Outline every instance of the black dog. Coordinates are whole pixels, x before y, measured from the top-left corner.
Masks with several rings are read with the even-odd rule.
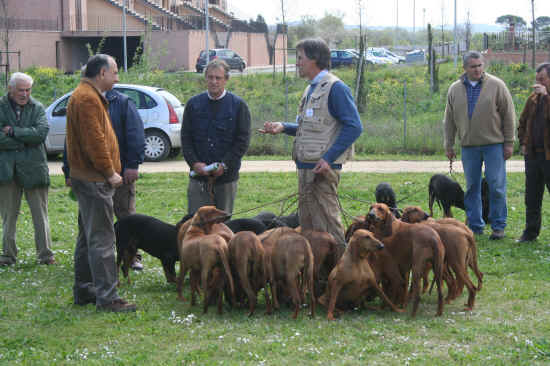
[[[401,213],[397,207],[396,200],[396,196],[394,191],[390,184],[385,182],[380,182],[377,186],[375,190],[375,198],[377,203],[383,203],[387,205],[392,213],[396,218],[401,218]]]
[[[431,177],[429,184],[429,202],[430,216],[433,216],[433,205],[434,201],[437,202],[438,206],[443,209],[445,217],[452,217],[451,206],[454,206],[464,210],[464,191],[458,183],[447,176],[442,174],[436,174]]]
[[[224,223],[235,233],[242,231],[251,231],[258,235],[262,233],[267,230],[266,225],[261,221],[257,219],[251,218],[238,218],[240,219],[235,219],[227,221]]]
[[[185,222],[189,215],[185,216],[177,225],[172,225],[152,217],[140,214],[133,214],[118,220],[115,224],[116,243],[117,255],[117,269],[122,265],[122,269],[124,276],[130,284],[130,280],[128,273],[132,258],[136,255],[137,249],[141,249],[151,255],[157,258],[161,261],[167,282],[176,282],[175,262],[179,260],[179,256],[177,242],[177,234],[180,225]]]
[[[252,219],[260,220],[259,221],[263,222],[267,229],[270,229],[280,227],[288,227],[295,228],[299,226],[299,217],[297,212],[286,216],[276,216],[274,213],[266,211],[262,211]]]

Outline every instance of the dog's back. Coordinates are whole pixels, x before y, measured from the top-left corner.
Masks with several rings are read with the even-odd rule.
[[[230,220],[224,223],[235,233],[246,231],[251,231],[258,235],[262,233],[267,230],[266,225],[261,221],[257,219],[251,218],[240,218],[236,219]]]
[[[464,210],[464,191],[458,183],[447,176],[442,174],[436,174],[431,177],[429,184],[429,200],[430,216],[433,216],[433,203],[436,202],[440,208],[443,208],[445,217],[452,217],[451,206],[454,206]]]

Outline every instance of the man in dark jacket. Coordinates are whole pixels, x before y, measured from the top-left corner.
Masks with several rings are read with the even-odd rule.
[[[541,208],[545,185],[550,192],[550,131],[549,127],[550,123],[550,63],[543,63],[536,68],[536,82],[533,86],[533,92],[528,98],[519,120],[518,135],[522,153],[525,158],[525,186],[526,226],[521,236],[516,242],[526,242],[535,240],[539,236],[541,225]]]
[[[24,193],[30,209],[34,226],[35,242],[39,263],[48,265],[55,264],[54,254],[51,250],[51,239],[47,209],[48,203],[49,172],[44,144],[49,128],[43,106],[31,97],[31,92],[33,80],[29,75],[17,72],[11,76],[8,86],[8,95],[0,98],[0,209],[3,225],[3,252],[0,258],[0,266],[12,265],[16,262],[17,250],[15,240],[16,224],[21,204],[21,198]]]
[[[229,67],[223,60],[215,59],[207,65],[205,73],[208,90],[191,98],[186,105],[182,123],[181,136],[183,155],[191,170],[196,174],[190,180],[187,193],[188,199],[188,212],[193,213],[203,205],[212,205],[231,214],[233,210],[242,157],[248,149],[250,138],[250,114],[247,104],[239,97],[225,90],[225,86],[229,77]],[[206,167],[213,163],[220,163],[217,169],[209,171]]]
[[[136,203],[135,196],[136,192],[135,181],[139,180],[138,171],[139,166],[144,160],[144,151],[145,147],[144,132],[144,128],[142,120],[133,101],[127,95],[112,89],[107,92],[105,96],[109,104],[108,108],[110,119],[118,141],[122,170],[123,184],[116,189],[113,198],[113,203],[114,213],[118,221],[126,216],[136,213]],[[67,185],[70,186],[70,178],[69,167],[66,158],[66,151],[65,149],[63,170]],[[136,270],[140,270],[144,268],[137,256],[132,262],[132,268]]]

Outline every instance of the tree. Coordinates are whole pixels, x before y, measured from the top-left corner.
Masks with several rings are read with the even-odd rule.
[[[10,17],[8,13],[7,0],[0,0],[0,27],[2,27],[1,42],[5,50],[5,66],[6,66],[5,70],[6,84],[7,82],[8,75],[10,71],[10,60],[9,56],[10,46]],[[0,64],[2,64],[2,54],[0,51]]]
[[[509,15],[503,15],[497,18],[495,22],[498,24],[505,25],[508,27],[513,24],[515,25],[516,29],[518,28],[522,28],[526,26],[526,24],[525,20],[521,17],[513,15],[507,14]]]
[[[542,30],[547,27],[550,26],[550,16],[540,16],[536,18],[535,22],[535,26],[537,30]]]
[[[292,42],[289,42],[293,45],[298,41],[302,39],[315,37],[318,32],[318,21],[311,16],[307,15],[301,17],[301,21],[298,25],[294,26],[289,29],[289,37],[292,37]]]
[[[343,20],[342,21],[343,16],[342,14],[334,15],[326,13],[325,12],[325,16],[319,20],[319,25],[320,35],[327,43],[329,47],[333,47],[340,44],[344,40],[346,33]]]

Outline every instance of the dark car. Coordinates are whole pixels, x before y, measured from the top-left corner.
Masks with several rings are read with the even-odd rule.
[[[331,67],[336,68],[342,66],[348,66],[353,65],[357,63],[359,58],[357,54],[344,50],[331,50]]]
[[[228,64],[230,68],[238,70],[242,72],[246,67],[246,63],[243,58],[233,51],[229,49],[211,49],[209,52],[209,59],[210,61],[217,58],[224,60]],[[203,71],[206,66],[206,54],[205,50],[202,50],[196,62],[196,71],[199,73],[203,72]]]

